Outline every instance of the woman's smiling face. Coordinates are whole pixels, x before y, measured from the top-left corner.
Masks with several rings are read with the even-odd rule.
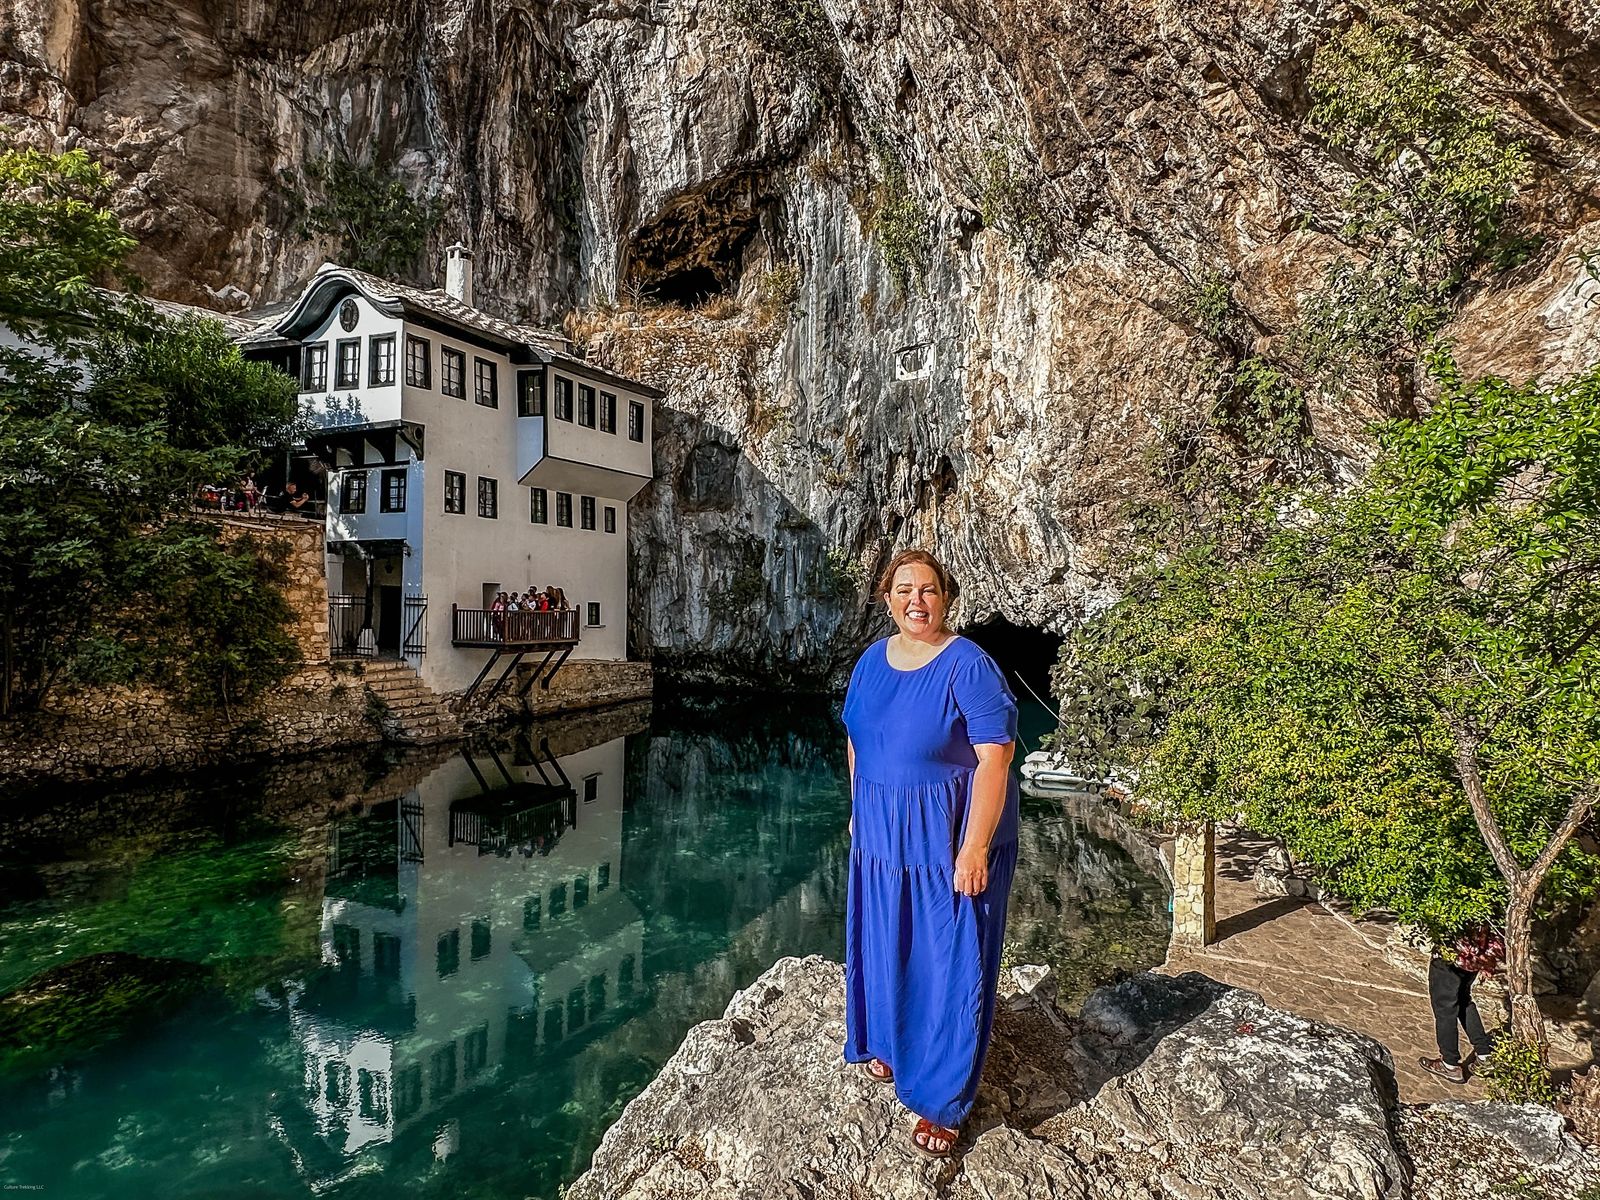
[[[907,563],[896,572],[886,599],[891,616],[902,635],[914,639],[930,638],[942,630],[947,610],[947,601],[935,570],[923,563]]]

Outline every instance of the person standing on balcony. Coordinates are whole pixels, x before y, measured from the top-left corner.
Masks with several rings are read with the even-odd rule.
[[[976,1096],[993,1021],[1009,893],[1017,858],[1018,786],[1009,769],[1017,733],[1017,706],[997,665],[978,645],[953,633],[946,620],[959,588],[936,557],[911,549],[893,557],[878,586],[898,633],[869,646],[854,667],[844,709],[852,790],[851,845],[846,933],[846,1061],[861,1064],[871,1078],[894,1086],[900,1101],[918,1117],[910,1140],[926,1157],[947,1158]]]

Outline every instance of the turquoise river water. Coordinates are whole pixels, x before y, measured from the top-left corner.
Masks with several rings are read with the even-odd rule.
[[[325,758],[118,790],[10,797],[0,820],[0,1186],[59,1199],[97,1197],[552,1197],[584,1168],[605,1128],[669,1057],[691,1024],[720,1014],[731,995],[782,954],[841,955],[847,808],[841,726],[826,704],[716,705],[684,697],[671,703],[543,723],[489,742],[423,757]],[[1058,804],[1028,801],[1008,938],[1014,960],[1053,962],[1077,995],[1116,972],[1160,961],[1168,931],[1165,886]]]

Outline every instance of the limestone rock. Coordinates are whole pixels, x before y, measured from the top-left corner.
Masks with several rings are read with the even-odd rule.
[[[1056,630],[1105,601],[1130,510],[1165,497],[1163,470],[1226,393],[1185,297],[1203,279],[1224,280],[1259,351],[1278,345],[1336,257],[1354,177],[1306,121],[1312,58],[1351,14],[1326,0],[948,6],[909,0],[528,5],[514,0],[361,0],[218,5],[204,0],[0,0],[0,127],[17,143],[89,150],[117,175],[116,208],[142,244],[134,265],[154,296],[225,306],[281,300],[338,246],[299,231],[323,191],[310,168],[334,156],[379,164],[445,212],[413,274],[437,285],[445,246],[463,236],[475,245],[479,297],[509,317],[572,323],[597,362],[642,374],[670,392],[655,414],[657,478],[630,512],[636,652],[686,674],[814,682],[839,673],[874,625],[864,582],[895,546],[916,541],[945,554],[963,583],[960,624],[992,616]],[[1498,33],[1484,5],[1407,10],[1457,42],[1472,88],[1549,169],[1526,189],[1526,233],[1546,239],[1524,267],[1475,278],[1450,335],[1469,370],[1563,371],[1596,358],[1600,312],[1578,258],[1596,243],[1589,195],[1600,101],[1592,5],[1558,5],[1515,34]],[[1368,425],[1406,401],[1378,392],[1310,407],[1315,459],[1332,478],[1350,478],[1371,453]]]
[[[926,1163],[907,1144],[912,1120],[887,1088],[842,1062],[842,968],[817,957],[781,960],[731,1001],[723,1018],[695,1027],[659,1075],[606,1133],[589,1169],[566,1194],[574,1200],[706,1200],[948,1197],[957,1200],[1372,1200],[1413,1195],[1458,1200],[1483,1193],[1455,1188],[1460,1155],[1495,1155],[1497,1178],[1600,1180],[1600,1160],[1564,1136],[1551,1115],[1493,1106],[1396,1107],[1388,1053],[1365,1037],[1272,1010],[1258,997],[1198,976],[1139,975],[1093,995],[1075,1031],[1061,1029],[1062,1017],[1019,1023],[1001,1013],[978,1107],[951,1163]],[[1018,1043],[1041,1040],[1040,1055],[1069,1061],[1083,1086],[1042,1116],[1025,1104],[997,1105],[992,1097],[1030,1069]],[[1406,1161],[1417,1162],[1417,1186],[1411,1190]],[[1050,1003],[1033,988],[1035,1007]]]

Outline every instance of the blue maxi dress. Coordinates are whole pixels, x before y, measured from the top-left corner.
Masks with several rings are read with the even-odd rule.
[[[959,636],[923,666],[904,672],[887,663],[887,638],[869,646],[854,668],[843,715],[855,753],[853,820],[846,931],[846,1061],[881,1059],[893,1070],[898,1097],[909,1110],[942,1126],[958,1127],[975,1100],[992,1026],[1008,900],[1017,857],[1018,793],[1015,777],[1009,776],[1003,813],[991,841],[988,885],[978,897],[962,896],[954,887],[954,860],[965,835],[978,744],[1014,742],[1017,729],[1017,704],[994,661],[974,643]]]

